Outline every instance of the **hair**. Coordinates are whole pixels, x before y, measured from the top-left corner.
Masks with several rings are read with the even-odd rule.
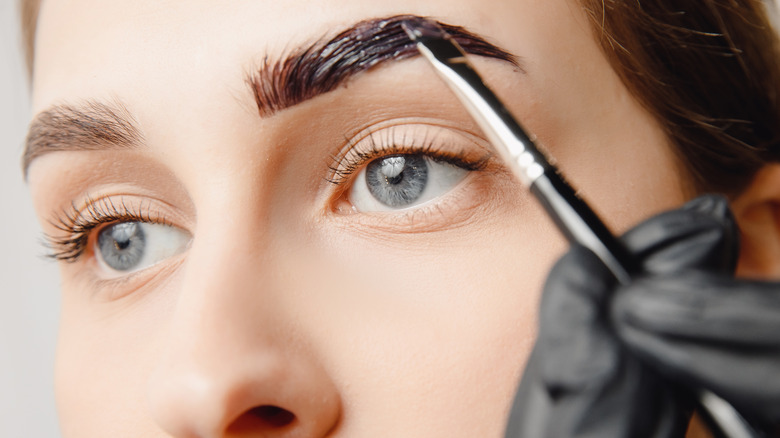
[[[19,7],[22,35],[22,39],[28,75],[32,76],[34,50],[35,44],[35,35],[37,27],[37,23],[41,0],[20,0]]]
[[[580,0],[591,21],[597,37],[612,66],[632,94],[663,127],[681,162],[691,173],[693,188],[696,192],[714,191],[733,196],[744,188],[764,164],[780,159],[780,111],[778,104],[780,81],[780,47],[777,34],[770,21],[766,3],[760,0],[652,0]]]
[[[631,93],[662,126],[683,166],[690,172],[693,191],[698,192],[712,191],[732,195],[738,194],[767,162],[780,161],[780,110],[778,103],[780,80],[780,45],[763,0],[657,0],[641,2],[637,0],[579,0],[590,19],[595,35],[613,68]],[[32,72],[36,25],[41,0],[19,0],[28,72]]]

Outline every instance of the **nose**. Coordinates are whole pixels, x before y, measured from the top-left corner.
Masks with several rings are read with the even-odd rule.
[[[258,256],[205,243],[200,248],[196,242],[189,251],[187,263],[182,272],[181,285],[163,344],[165,349],[149,380],[149,405],[154,419],[163,430],[174,437],[195,438],[240,437],[324,437],[339,423],[341,407],[337,389],[295,320],[295,312],[278,281],[268,257],[261,261]]]

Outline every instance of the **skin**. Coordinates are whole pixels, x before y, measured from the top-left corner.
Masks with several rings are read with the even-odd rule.
[[[49,222],[72,203],[83,205],[85,197],[116,199],[157,212],[192,238],[186,249],[144,270],[118,279],[102,270],[91,248],[75,263],[62,263],[63,306],[56,372],[56,392],[64,437],[378,436],[433,437],[501,436],[516,384],[533,341],[537,301],[547,270],[567,246],[530,194],[493,159],[484,170],[472,172],[452,190],[416,210],[391,213],[352,213],[347,182],[338,187],[326,181],[334,157],[362,131],[406,133],[419,141],[435,129],[453,154],[482,155],[490,148],[455,99],[420,58],[388,64],[357,77],[344,87],[261,119],[244,76],[264,59],[366,19],[405,13],[426,15],[467,28],[524,59],[525,74],[495,59],[476,61],[490,84],[556,159],[563,170],[616,233],[685,199],[684,182],[662,132],[623,87],[596,44],[584,14],[569,0],[445,1],[341,2],[264,2],[48,0],[42,6],[36,44],[33,106],[36,113],[60,103],[121,100],[142,131],[147,146],[137,149],[49,153],[36,159],[29,168],[29,184],[44,233],[62,234]],[[295,420],[281,427],[261,406],[277,406],[293,414]]]

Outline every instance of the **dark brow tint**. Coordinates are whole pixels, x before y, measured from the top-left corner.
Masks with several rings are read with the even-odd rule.
[[[297,50],[273,64],[266,58],[260,68],[249,77],[248,81],[252,88],[260,115],[267,116],[337,88],[352,76],[375,67],[385,62],[403,60],[419,55],[417,48],[401,27],[401,22],[407,19],[421,17],[410,15],[398,15],[393,17],[361,21],[328,40],[322,40]],[[463,48],[468,53],[507,61],[520,69],[517,57],[459,26],[438,22]]]

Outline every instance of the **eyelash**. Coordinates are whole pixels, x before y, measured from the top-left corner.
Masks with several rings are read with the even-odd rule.
[[[87,196],[85,209],[78,209],[75,204],[51,221],[52,225],[63,232],[64,236],[59,237],[44,235],[45,244],[48,250],[47,257],[60,261],[72,263],[78,261],[86,251],[90,236],[94,230],[104,225],[122,222],[141,222],[168,225],[173,225],[160,216],[152,215],[150,207],[141,205],[136,209],[127,205],[123,198],[117,203],[108,197],[97,200]]]
[[[370,132],[367,137],[369,144],[368,150],[360,150],[359,142],[349,142],[345,153],[340,156],[334,157],[334,164],[330,166],[331,176],[327,178],[328,182],[340,186],[351,180],[352,176],[373,160],[394,155],[415,154],[425,155],[436,161],[447,163],[471,171],[485,170],[494,156],[490,153],[486,152],[476,159],[466,159],[466,153],[462,150],[458,152],[443,150],[437,143],[435,138],[430,138],[426,135],[421,145],[399,145],[395,140],[393,129],[387,129],[381,132],[385,135],[378,135]]]

